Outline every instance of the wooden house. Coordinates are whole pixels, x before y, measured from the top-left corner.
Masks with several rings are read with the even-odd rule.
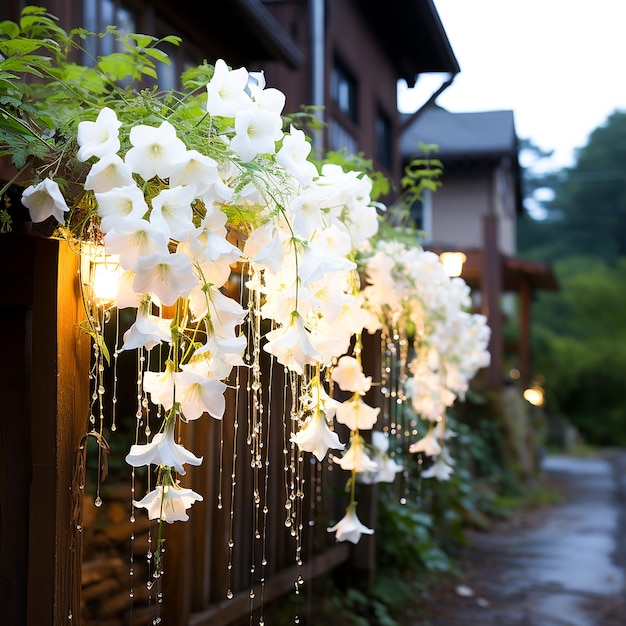
[[[512,110],[452,113],[432,103],[410,116],[405,116],[400,144],[402,159],[405,164],[420,154],[419,142],[437,146],[437,151],[431,155],[442,160],[444,168],[441,188],[435,193],[427,192],[422,203],[415,207],[413,216],[425,235],[425,245],[438,252],[460,251],[467,256],[461,276],[474,290],[476,308],[487,315],[492,333],[490,348],[492,360],[486,378],[487,386],[497,389],[510,375],[504,368],[505,343],[503,336],[503,294],[516,294],[520,335],[512,348],[513,358],[507,365],[525,386],[531,382],[530,346],[531,294],[538,289],[554,290],[558,286],[549,265],[519,258],[516,249],[516,223],[523,210],[518,140]]]
[[[61,242],[16,232],[0,241],[0,316],[5,357],[0,364],[1,489],[0,524],[2,570],[0,622],[30,626],[101,623],[105,616],[84,617],[87,584],[92,585],[90,601],[106,593],[107,623],[123,623],[111,611],[135,606],[134,624],[147,617],[129,591],[129,564],[114,556],[107,561],[110,577],[106,579],[83,565],[84,465],[89,409],[89,341],[77,328],[82,313],[75,255]],[[224,58],[230,66],[265,70],[268,83],[287,94],[286,112],[297,112],[302,105],[315,105],[325,125],[316,147],[361,152],[396,181],[402,166],[399,149],[400,123],[396,100],[396,82],[403,77],[411,85],[421,72],[458,72],[458,66],[432,1],[376,3],[372,0],[320,0],[294,1],[227,0],[209,3],[132,0],[49,0],[36,3],[46,7],[66,30],[80,25],[96,33],[115,23],[122,31],[182,36],[183,46],[169,50],[173,64],[159,75],[161,87],[173,87],[180,70],[203,61]],[[180,625],[226,624],[250,610],[250,546],[254,542],[248,528],[231,526],[227,514],[233,501],[225,494],[224,515],[199,502],[188,525],[174,525],[168,543],[179,547],[167,561],[165,623]],[[277,530],[267,535],[267,548],[275,558],[263,574],[266,601],[292,588],[295,575],[315,576],[348,559],[349,550],[343,543],[306,562],[306,570],[294,566],[294,556]],[[218,463],[212,461],[190,486],[205,494],[205,500],[213,502],[219,488]],[[230,532],[243,548],[239,572],[227,581]],[[0,8],[0,19],[18,20],[23,0],[6,0]],[[194,432],[195,441],[219,440],[218,426],[210,422]],[[126,538],[136,528],[120,508],[118,534]],[[87,51],[93,55],[107,53],[111,42],[105,38],[96,40]],[[276,509],[281,507],[280,484],[267,487]],[[233,497],[249,503],[249,486],[243,485]],[[204,457],[215,460],[220,450],[206,449]],[[226,440],[224,447],[232,451],[238,442]],[[234,599],[226,600],[226,588],[233,590]],[[281,463],[282,448],[272,451]],[[237,463],[249,463],[244,454]]]

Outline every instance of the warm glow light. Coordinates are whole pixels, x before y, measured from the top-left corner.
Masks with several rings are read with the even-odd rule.
[[[94,295],[97,300],[101,302],[111,302],[116,299],[118,291],[118,281],[120,273],[120,265],[117,259],[112,258],[112,254],[108,256],[100,262],[93,263],[93,281]]]
[[[444,270],[449,277],[457,277],[461,275],[463,265],[466,260],[466,255],[461,252],[444,252],[440,254],[440,260],[444,267]]]
[[[83,247],[83,257],[88,264],[89,269],[88,271],[89,283],[93,290],[93,294],[96,300],[101,303],[108,303],[112,302],[116,299],[118,291],[118,280],[121,273],[121,269],[117,255],[111,255],[105,254],[103,246],[92,245],[90,244]]]
[[[542,406],[544,402],[544,395],[543,390],[539,387],[530,387],[524,390],[523,395],[524,399],[534,406]]]

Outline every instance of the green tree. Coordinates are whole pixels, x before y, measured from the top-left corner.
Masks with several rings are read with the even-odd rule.
[[[620,258],[613,267],[602,260],[579,257],[571,257],[555,263],[561,289],[559,293],[542,293],[536,306],[534,346],[535,369],[545,377],[547,408],[548,412],[564,414],[574,422],[588,441],[602,445],[626,445],[626,400],[623,391],[626,381],[626,327],[623,321],[626,317],[626,258]]]
[[[518,227],[520,255],[553,263],[561,290],[556,293],[539,293],[534,309],[533,339],[534,370],[544,376],[548,412],[565,414],[577,425],[589,442],[626,445],[626,402],[622,390],[626,381],[626,328],[622,322],[626,317],[626,112],[616,111],[590,135],[587,145],[580,149],[574,167],[537,176],[527,171],[526,197],[543,186],[553,190],[553,199],[546,204],[546,220],[523,219]]]
[[[540,221],[527,219],[520,223],[519,236],[519,248],[521,253],[541,260],[552,261],[572,255],[587,255],[603,259],[614,264],[619,256],[626,256],[626,112],[615,111],[605,123],[590,134],[587,145],[579,150],[576,163],[573,167],[545,174],[539,177],[532,175],[532,171],[526,173],[526,196],[542,185],[553,190],[555,198],[546,204],[548,219]]]

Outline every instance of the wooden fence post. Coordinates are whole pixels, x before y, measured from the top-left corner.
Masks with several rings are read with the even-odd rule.
[[[79,257],[69,247],[66,242],[43,238],[35,240],[34,251],[32,337],[32,398],[31,431],[32,479],[30,492],[27,609],[27,626],[78,624],[80,620],[80,593],[82,550],[80,526],[82,507],[82,464],[78,463],[80,446],[86,429],[89,401],[89,376],[90,342],[87,336],[82,337],[77,324],[84,317],[78,274]]]

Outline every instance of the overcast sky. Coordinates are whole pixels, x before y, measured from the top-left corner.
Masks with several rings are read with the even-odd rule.
[[[626,110],[626,0],[595,0],[591,2],[580,0],[433,0],[461,70],[454,82],[437,100],[438,104],[453,112],[501,110],[514,110],[518,137],[531,139],[542,148],[554,151],[554,158],[543,164],[542,169],[557,168],[573,164],[574,150],[586,144],[589,133],[598,126],[616,109]],[[399,89],[400,110],[411,113],[440,85],[445,75],[424,75],[413,90]]]

